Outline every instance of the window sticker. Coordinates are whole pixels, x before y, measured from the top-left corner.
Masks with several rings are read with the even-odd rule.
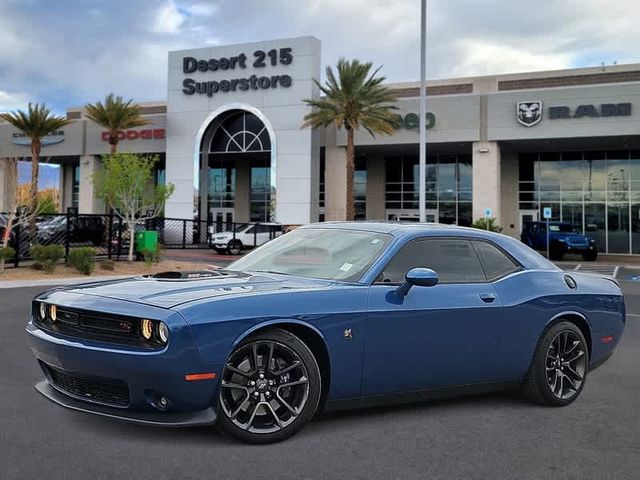
[[[374,238],[371,242],[372,244],[376,244],[380,242],[381,240],[377,238],[375,240]]]
[[[341,271],[347,272],[352,268],[353,264],[349,263],[344,263],[340,268]]]

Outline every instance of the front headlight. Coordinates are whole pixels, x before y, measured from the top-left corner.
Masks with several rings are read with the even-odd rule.
[[[169,330],[167,325],[163,322],[158,322],[158,338],[162,344],[166,344],[168,342],[169,336]]]
[[[54,322],[57,320],[57,309],[56,305],[51,305],[49,309],[49,315],[53,323]]]
[[[153,323],[152,321],[147,319],[143,319],[142,321],[141,319],[141,333],[144,339],[146,340],[150,340],[152,336],[153,332]]]
[[[41,302],[39,305],[39,319],[43,321],[46,320],[46,314],[47,306],[46,304]]]

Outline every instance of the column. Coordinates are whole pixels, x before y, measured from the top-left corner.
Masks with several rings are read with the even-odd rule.
[[[105,213],[105,208],[103,201],[95,197],[95,192],[93,180],[93,176],[101,165],[101,160],[92,155],[81,156],[79,163],[80,168],[79,191],[79,200],[78,211],[82,214],[86,214]]]
[[[249,160],[241,160],[236,163],[236,180],[235,191],[234,214],[234,221],[242,223],[249,222],[250,220],[250,200],[251,178],[251,170]]]
[[[346,148],[337,146],[336,133],[335,128],[329,127],[326,132],[325,163],[325,221],[335,221],[346,220],[346,195],[347,191],[346,174]]]
[[[384,220],[386,216],[385,201],[385,176],[386,176],[384,156],[380,155],[367,157],[366,163],[367,173],[366,208],[366,220]]]
[[[492,217],[496,218],[497,225],[502,226],[501,191],[501,154],[498,142],[474,142],[472,147],[473,195],[473,221],[484,218],[484,212],[486,208],[492,208]]]
[[[519,167],[518,154],[515,152],[507,152],[503,151],[501,157],[501,221],[500,225],[503,229],[502,233],[513,237],[519,239],[520,235],[518,194],[519,196]]]

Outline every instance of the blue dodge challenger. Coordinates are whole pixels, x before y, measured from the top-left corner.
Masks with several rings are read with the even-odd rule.
[[[139,423],[172,426],[216,424],[225,432],[245,442],[264,443],[282,440],[296,433],[322,408],[349,407],[516,386],[533,402],[560,407],[575,401],[584,387],[587,374],[609,358],[623,333],[626,309],[619,285],[611,278],[574,272],[565,273],[530,248],[509,237],[480,230],[433,224],[363,223],[330,223],[305,226],[271,241],[220,271],[169,273],[54,289],[34,298],[27,330],[30,345],[46,379],[35,385],[39,393],[64,407]]]

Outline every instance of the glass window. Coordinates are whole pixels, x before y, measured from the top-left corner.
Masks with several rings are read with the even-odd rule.
[[[619,203],[613,204],[609,203],[607,208],[608,230],[607,228],[608,238],[608,253],[629,253],[630,249],[629,244],[630,239],[629,232],[629,203]]]
[[[430,268],[437,272],[440,278],[440,283],[463,283],[484,282],[486,279],[477,255],[470,242],[462,239],[429,239],[414,241],[404,246],[394,257],[385,268],[378,282],[399,284],[404,282],[406,273],[413,268]]]
[[[498,248],[491,243],[480,241],[474,241],[473,243],[476,249],[486,276],[488,280],[492,281],[519,270],[519,267],[505,254]]]
[[[262,271],[334,280],[354,281],[359,279],[391,241],[391,235],[370,232],[315,228],[300,228],[278,237],[255,250],[230,265],[228,269],[245,272],[254,271]]]

